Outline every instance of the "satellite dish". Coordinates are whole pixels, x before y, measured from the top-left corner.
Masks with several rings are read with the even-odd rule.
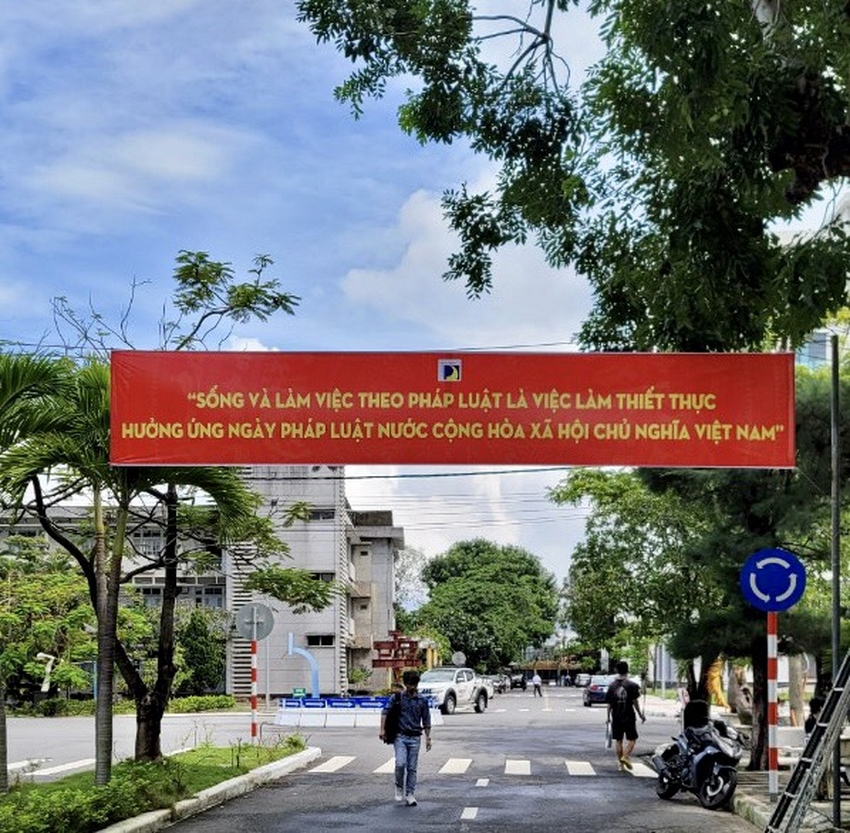
[[[452,663],[456,666],[464,666],[466,663],[466,655],[462,652],[459,651],[452,654]]]
[[[236,612],[235,623],[236,629],[241,637],[251,640],[262,640],[270,634],[274,624],[274,614],[268,606],[258,603],[251,603],[243,606]]]

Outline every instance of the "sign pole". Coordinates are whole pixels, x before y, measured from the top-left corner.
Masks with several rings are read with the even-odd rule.
[[[778,612],[787,610],[800,600],[805,590],[806,578],[804,565],[795,554],[781,548],[764,548],[750,555],[741,570],[740,583],[746,601],[757,609],[766,612],[767,672],[768,786],[769,799],[773,802],[778,799],[778,747],[777,736],[778,714],[777,680],[778,676]]]
[[[768,691],[767,714],[768,736],[768,791],[771,802],[775,801],[778,796],[778,749],[777,736],[778,714],[777,689],[778,665],[777,643],[778,625],[778,614],[774,611],[769,611],[767,615],[767,687]]]
[[[255,607],[252,611],[252,631],[253,629],[251,644],[251,734],[252,742],[256,742],[257,736],[257,629],[257,612]]]
[[[834,686],[840,666],[841,586],[840,536],[841,475],[840,456],[840,386],[838,336],[834,334],[831,337],[831,556],[832,578],[832,678]],[[841,829],[841,750],[840,743],[836,743],[833,752],[833,772],[832,776],[833,798],[833,826]]]

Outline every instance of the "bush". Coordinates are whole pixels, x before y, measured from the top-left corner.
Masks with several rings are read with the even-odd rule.
[[[169,759],[154,763],[124,763],[117,767],[109,784],[87,788],[23,789],[12,791],[0,804],[0,830],[16,833],[93,833],[107,826],[148,811],[172,806],[176,801],[188,796],[182,775],[183,767]]]
[[[173,713],[188,712],[196,712],[216,710],[230,710],[234,708],[236,704],[235,698],[231,695],[202,695],[179,698],[174,698],[168,702],[168,711]]]
[[[269,745],[238,744],[229,748],[202,746],[156,762],[121,762],[113,768],[111,781],[105,786],[94,786],[92,773],[72,775],[62,782],[20,785],[5,796],[0,796],[0,832],[12,833],[94,833],[108,826],[153,810],[171,808],[179,801],[220,782],[304,749],[306,744],[302,736],[293,733]]]

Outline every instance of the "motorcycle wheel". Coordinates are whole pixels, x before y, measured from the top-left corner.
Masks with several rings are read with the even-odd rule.
[[[675,782],[665,773],[659,773],[656,784],[656,791],[657,795],[660,799],[667,800],[671,799],[679,790],[679,785]]]
[[[697,796],[700,803],[704,808],[713,810],[722,808],[730,801],[737,785],[737,771],[730,768],[723,768],[716,772],[710,773],[700,786]]]

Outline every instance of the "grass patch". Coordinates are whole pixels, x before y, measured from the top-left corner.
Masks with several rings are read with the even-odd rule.
[[[5,796],[0,796],[0,831],[6,833],[93,833],[107,826],[152,810],[170,808],[177,802],[212,786],[303,750],[307,746],[302,736],[293,733],[268,744],[248,744],[239,740],[227,747],[201,746],[152,763],[122,762],[114,766],[109,784],[95,787],[93,772],[74,774],[60,780],[43,784],[19,783]]]

